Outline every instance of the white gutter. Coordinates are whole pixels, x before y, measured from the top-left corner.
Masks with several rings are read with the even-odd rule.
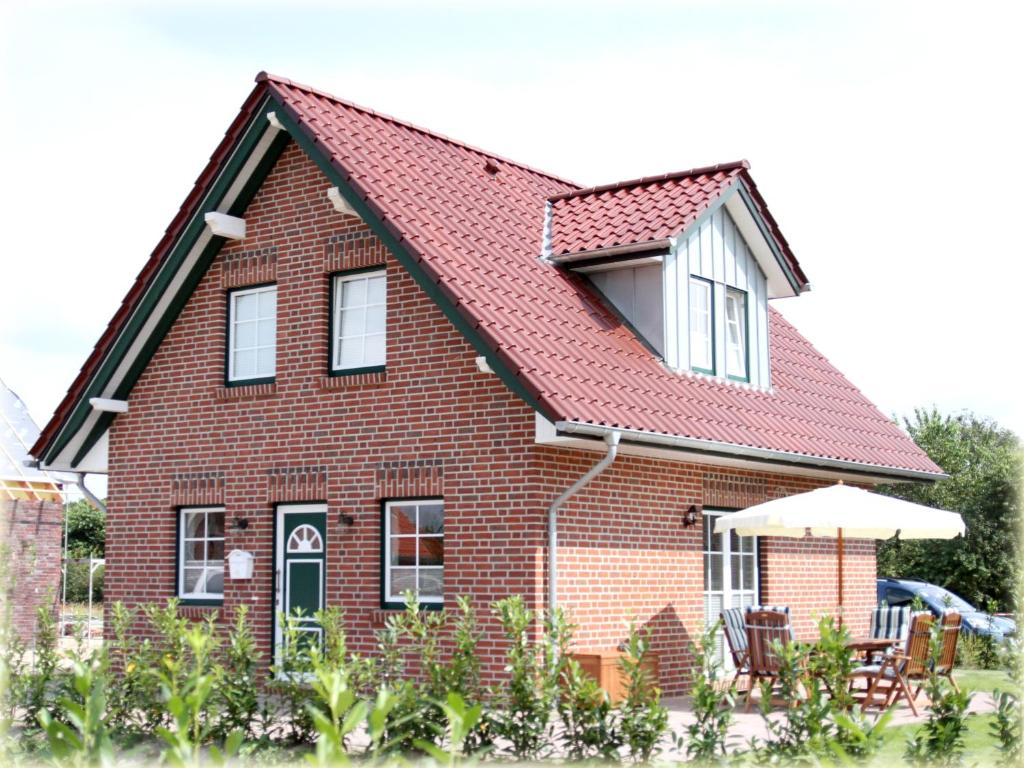
[[[603,472],[616,458],[621,435],[619,431],[614,430],[604,433],[604,440],[608,447],[606,455],[586,473],[576,481],[553,501],[548,510],[548,617],[552,617],[557,606],[557,522],[558,510],[566,501],[591,482],[595,477]]]
[[[629,442],[657,445],[680,450],[740,457],[747,459],[834,469],[869,475],[876,475],[920,481],[935,481],[949,477],[944,473],[933,473],[809,455],[770,449],[742,446],[733,444],[638,430],[604,426],[572,421],[559,421],[554,424],[558,433],[603,437],[614,433]]]

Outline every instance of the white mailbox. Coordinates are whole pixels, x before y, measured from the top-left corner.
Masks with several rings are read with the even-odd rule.
[[[230,574],[230,579],[247,579],[252,578],[254,557],[251,552],[240,550],[234,550],[229,553],[228,557]]]

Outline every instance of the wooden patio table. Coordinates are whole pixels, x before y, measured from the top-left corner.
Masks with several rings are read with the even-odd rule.
[[[876,654],[883,654],[898,642],[890,638],[879,638],[861,637],[859,638],[853,638],[847,645],[847,649],[866,660],[870,661]]]

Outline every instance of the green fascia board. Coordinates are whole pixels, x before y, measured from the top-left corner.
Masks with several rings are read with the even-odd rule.
[[[169,285],[181,264],[205,228],[205,213],[214,211],[270,126],[265,116],[269,97],[261,103],[234,150],[208,191],[199,204],[195,214],[161,265],[151,283],[146,289],[139,304],[87,386],[81,398],[44,457],[44,462],[49,463],[63,450],[70,438],[82,428],[91,410],[89,398],[99,397]],[[170,326],[224,240],[214,237],[211,248],[206,249],[197,263],[198,276],[190,275],[160,323],[163,333],[154,333],[115,393],[115,397],[125,398]],[[72,461],[73,466],[77,465],[110,424],[110,414],[101,417]],[[248,195],[247,205],[259,183],[249,183],[241,192],[232,210],[237,214],[238,204]],[[276,149],[278,156],[288,140],[287,136],[280,136],[272,143],[268,156]],[[264,161],[254,172],[261,170],[266,172],[273,163]],[[107,425],[100,429],[100,422]]]
[[[271,95],[278,119],[295,141],[317,165],[332,184],[337,187],[342,196],[445,315],[470,343],[478,353],[486,358],[490,366],[509,389],[533,409],[547,416],[552,416],[541,404],[539,400],[513,372],[499,353],[486,342],[476,326],[459,311],[455,298],[443,284],[435,282],[423,267],[418,256],[411,252],[400,239],[387,228],[378,214],[357,194],[342,171],[331,162],[329,155],[295,118],[291,108]]]
[[[696,218],[693,222],[677,235],[677,243],[682,244],[704,223],[709,219],[720,209],[726,205],[733,196],[739,194],[758,228],[784,273],[793,290],[798,294],[802,291],[802,287],[792,271],[788,262],[782,253],[774,236],[755,205],[743,180],[737,179],[719,198]]]

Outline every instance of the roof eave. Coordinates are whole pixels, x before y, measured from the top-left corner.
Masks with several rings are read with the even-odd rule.
[[[770,449],[633,429],[568,420],[554,422],[558,434],[602,438],[609,432],[619,432],[624,442],[650,445],[686,453],[695,453],[752,460],[781,465],[825,469],[857,475],[879,482],[935,482],[950,477],[944,473],[902,468],[793,452]]]

